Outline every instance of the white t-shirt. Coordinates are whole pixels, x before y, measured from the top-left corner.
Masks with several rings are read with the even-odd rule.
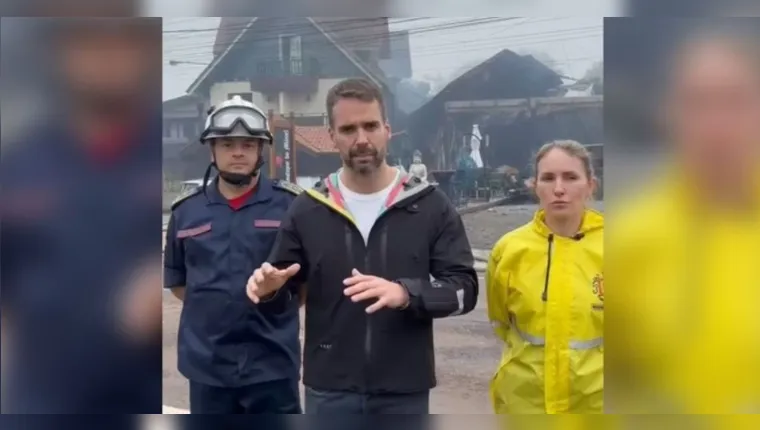
[[[346,187],[338,174],[339,190],[345,203],[346,208],[352,215],[355,219],[366,244],[368,241],[369,234],[374,224],[381,212],[391,191],[398,180],[399,173],[397,173],[396,178],[391,184],[382,190],[369,194],[362,194],[352,191]]]

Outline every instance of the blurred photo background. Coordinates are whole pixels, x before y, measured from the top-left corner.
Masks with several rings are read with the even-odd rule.
[[[760,410],[760,373],[756,368],[760,322],[754,304],[760,297],[757,287],[757,257],[760,253],[760,41],[760,18],[683,18],[639,17],[605,19],[605,142],[606,193],[610,204],[605,267],[608,286],[606,317],[606,405],[611,413],[753,413]]]

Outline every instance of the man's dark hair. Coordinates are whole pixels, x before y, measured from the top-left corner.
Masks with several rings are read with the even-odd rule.
[[[338,101],[342,99],[354,99],[369,103],[375,101],[379,104],[383,121],[386,121],[385,105],[382,93],[378,86],[366,79],[360,78],[350,78],[342,81],[332,87],[328,93],[326,100],[326,106],[329,123],[332,128],[333,124],[333,108]]]

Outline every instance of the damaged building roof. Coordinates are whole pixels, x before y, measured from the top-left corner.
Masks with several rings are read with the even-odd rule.
[[[411,114],[410,119],[410,124],[419,124],[444,114],[445,102],[460,100],[480,100],[509,99],[547,96],[563,84],[561,76],[550,68],[529,55],[522,56],[509,50],[505,49],[453,80],[427,103]]]

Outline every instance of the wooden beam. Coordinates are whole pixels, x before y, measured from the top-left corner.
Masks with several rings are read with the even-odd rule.
[[[295,113],[291,111],[290,114],[290,143],[289,141],[290,148],[291,178],[287,179],[293,183],[297,183],[297,148],[298,148],[296,136]]]
[[[448,114],[499,113],[497,112],[517,113],[523,111],[530,111],[532,107],[539,115],[547,111],[551,111],[580,108],[601,108],[603,105],[603,96],[588,96],[586,97],[545,97],[510,99],[476,100],[466,100],[450,101],[445,103],[445,110]]]
[[[269,148],[269,178],[271,179],[275,178],[276,172],[276,146],[274,140]],[[274,123],[274,112],[271,108],[268,113],[269,123],[269,130],[273,137],[273,140],[276,133],[276,129]]]

